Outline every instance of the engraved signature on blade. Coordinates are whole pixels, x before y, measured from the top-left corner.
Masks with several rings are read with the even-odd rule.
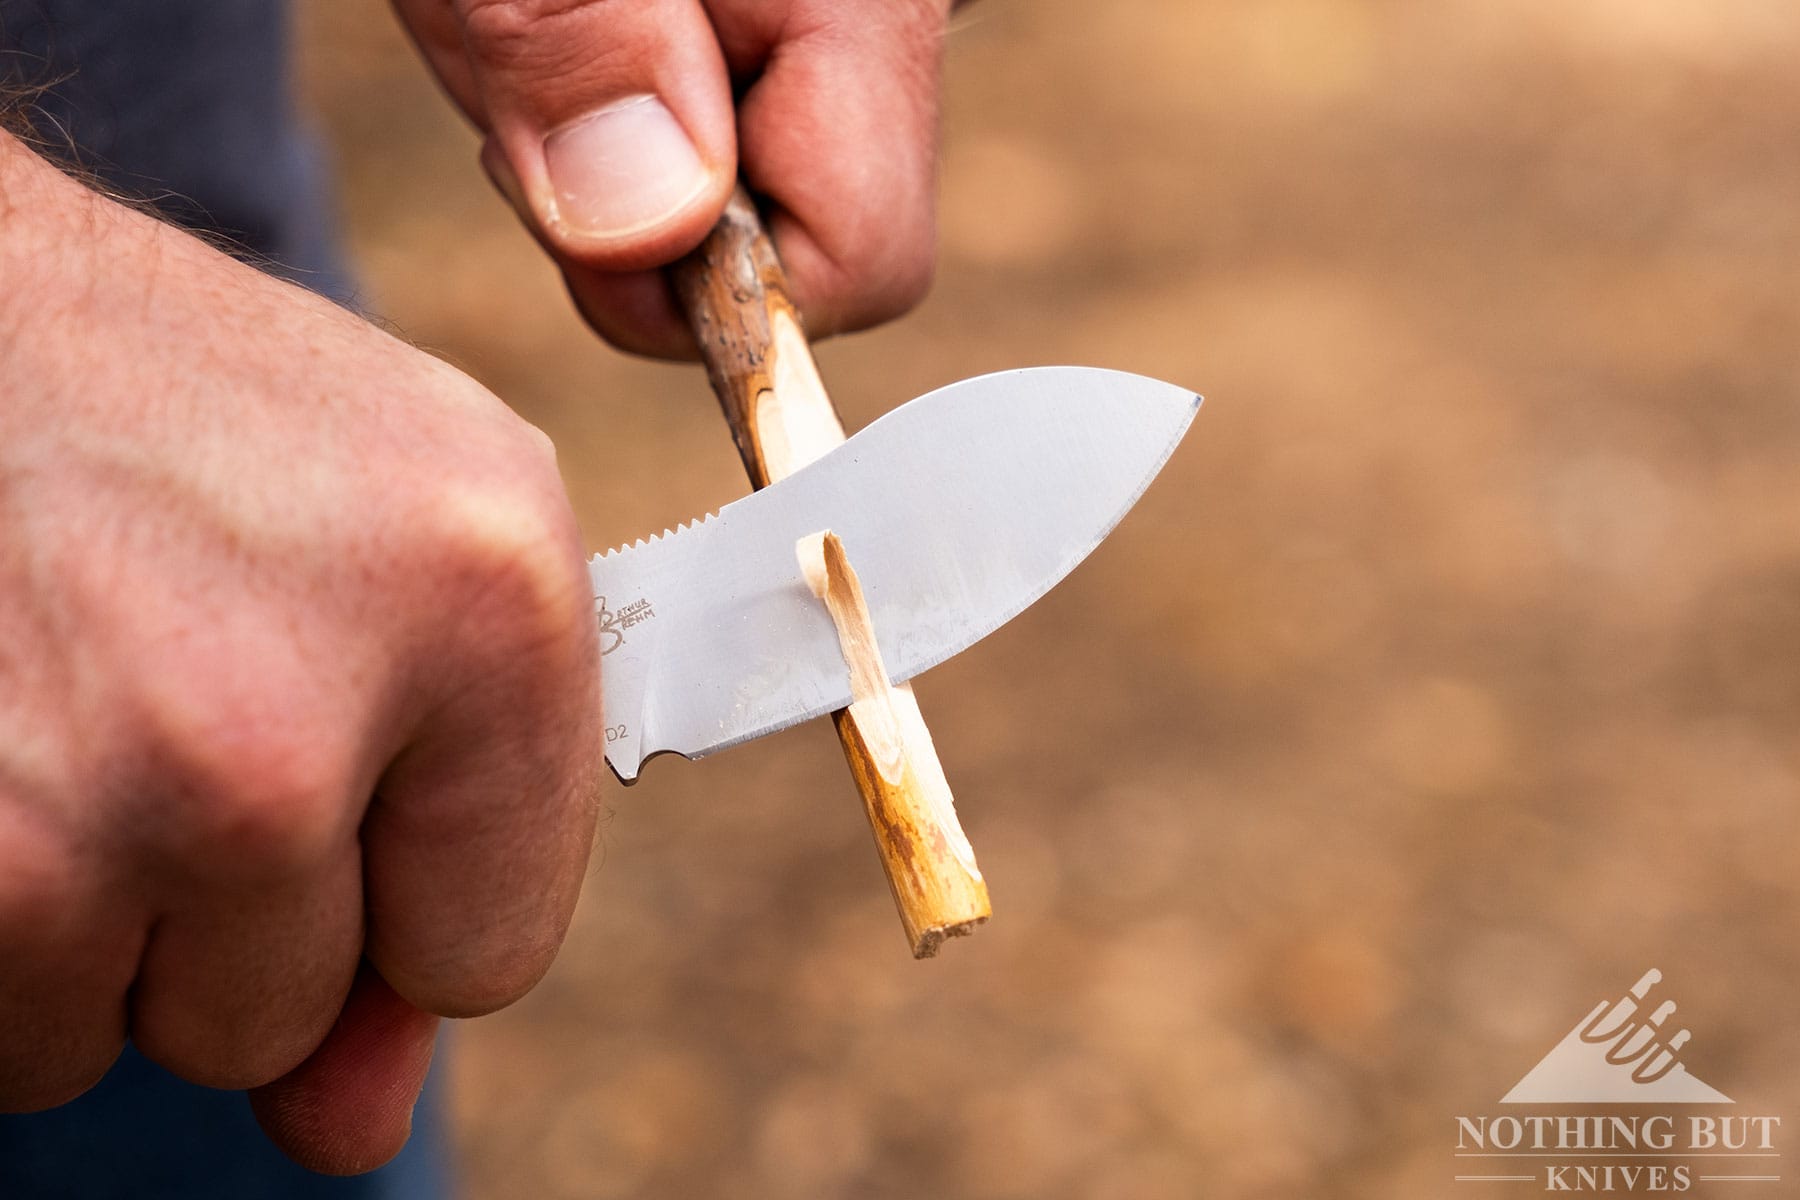
[[[595,596],[595,607],[601,641],[601,657],[606,656],[624,644],[625,638],[624,630],[654,618],[655,614],[650,601],[642,597],[624,606],[616,612],[608,608],[606,596]]]

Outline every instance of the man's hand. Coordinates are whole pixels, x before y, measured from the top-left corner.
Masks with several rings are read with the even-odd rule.
[[[487,137],[482,157],[489,174],[562,267],[575,300],[596,330],[621,348],[658,356],[691,356],[692,342],[657,269],[695,247],[716,220],[740,170],[752,190],[772,205],[770,228],[810,334],[817,337],[872,325],[906,311],[924,295],[932,272],[939,74],[948,0],[395,0],[395,4],[445,88]]]
[[[29,1110],[65,1102],[98,1080],[129,1035],[151,1059],[203,1085],[249,1089],[268,1132],[302,1163],[327,1171],[367,1170],[399,1149],[430,1054],[436,1017],[480,1014],[514,1001],[542,975],[566,930],[588,856],[600,759],[597,639],[579,540],[546,440],[471,380],[340,310],[83,189],[0,135],[0,1110]]]

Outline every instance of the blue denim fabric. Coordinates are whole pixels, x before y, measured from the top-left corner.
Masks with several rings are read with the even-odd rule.
[[[262,1134],[242,1093],[209,1090],[181,1082],[129,1048],[101,1083],[73,1103],[44,1113],[0,1116],[0,1196],[8,1200],[414,1200],[440,1200],[451,1195],[445,1123],[437,1068],[415,1113],[414,1132],[406,1149],[385,1167],[361,1177],[333,1178],[315,1174],[290,1163]]]
[[[51,85],[35,104],[35,128],[51,152],[68,156],[114,191],[149,201],[178,224],[231,240],[266,267],[344,302],[353,294],[333,241],[327,174],[317,145],[295,112],[288,88],[286,12],[280,0],[0,0],[0,81]],[[42,1114],[0,1116],[0,1200],[439,1200],[452,1194],[437,1069],[417,1110],[411,1144],[393,1163],[366,1176],[339,1180],[309,1173],[282,1158],[257,1128],[244,1096],[185,1084],[129,1049],[100,1085],[72,1104]]]
[[[118,194],[148,201],[177,224],[219,237],[245,249],[275,271],[342,301],[350,294],[334,240],[327,171],[319,143],[298,116],[289,85],[289,43],[285,0],[0,0],[0,80],[13,88],[49,85],[33,106],[35,130],[47,151],[77,164]]]

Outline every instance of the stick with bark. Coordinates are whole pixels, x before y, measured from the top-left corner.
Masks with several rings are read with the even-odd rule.
[[[833,617],[857,691],[853,705],[833,717],[851,772],[856,781],[912,951],[919,958],[933,956],[946,938],[970,933],[991,914],[987,888],[956,816],[952,796],[911,687],[888,683],[846,548],[830,535],[799,547],[812,584]],[[672,268],[673,281],[753,486],[759,489],[792,473],[845,440],[843,427],[818,372],[773,247],[750,198],[740,187],[717,225],[699,249]]]

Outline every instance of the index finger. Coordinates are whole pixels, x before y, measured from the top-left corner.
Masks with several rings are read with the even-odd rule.
[[[935,258],[935,208],[940,79],[947,6],[938,0],[856,5],[824,0],[791,0],[761,74],[740,101],[738,127],[743,176],[750,189],[773,203],[768,222],[810,335],[820,337],[879,324],[912,308],[929,289]],[[769,33],[767,5],[750,0],[713,0],[708,4],[729,62],[738,68]]]

